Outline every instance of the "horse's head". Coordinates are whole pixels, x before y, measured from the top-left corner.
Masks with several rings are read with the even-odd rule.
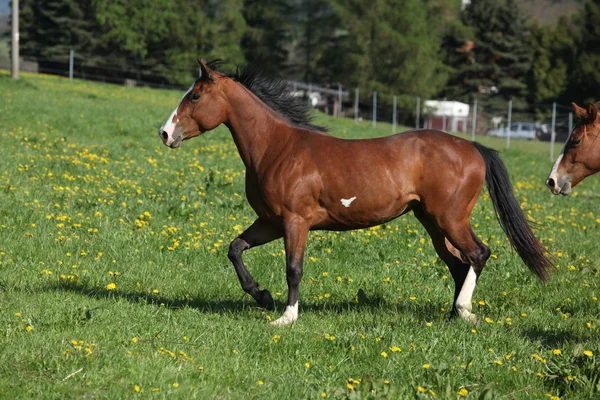
[[[195,81],[182,98],[179,104],[158,132],[164,144],[172,148],[178,148],[182,141],[201,135],[205,132],[214,129],[226,120],[226,103],[220,87],[221,80],[226,76],[214,70],[203,60],[199,60],[201,72],[201,76]]]
[[[549,175],[546,184],[554,194],[558,194],[569,195],[574,187],[586,177],[600,171],[600,143],[598,142],[600,131],[600,117],[597,106],[590,102],[586,110],[573,103],[573,107],[576,114],[579,118],[579,121],[571,133],[565,144],[561,153],[555,162]]]

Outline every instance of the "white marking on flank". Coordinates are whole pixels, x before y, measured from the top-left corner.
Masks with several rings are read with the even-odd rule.
[[[343,205],[347,208],[350,207],[351,203],[356,199],[356,196],[355,196],[348,199],[342,199],[340,200],[342,204]]]
[[[283,314],[280,318],[276,320],[271,322],[270,325],[275,326],[283,326],[293,324],[297,320],[298,316],[298,302],[291,306],[287,305]]]

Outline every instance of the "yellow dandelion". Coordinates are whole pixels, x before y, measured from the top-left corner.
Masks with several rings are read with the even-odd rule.
[[[464,397],[468,395],[469,393],[467,389],[465,388],[461,388],[457,393],[459,396]]]
[[[589,350],[586,350],[582,353],[588,357],[593,357],[593,352]]]
[[[388,355],[385,351],[381,353],[381,356],[385,358],[387,358]]]
[[[430,368],[430,364],[427,363],[423,365],[424,370],[425,369],[429,369]]]
[[[421,386],[420,386],[418,386],[418,392],[423,393],[427,390],[423,387]]]
[[[138,385],[134,385],[134,391],[136,392],[140,392],[141,390],[140,386]]]
[[[33,327],[30,325],[29,324],[26,328],[26,331],[29,332],[33,330]]]
[[[554,349],[553,352],[554,355],[559,355],[561,354],[561,350],[559,349]]]
[[[116,284],[114,283],[109,283],[106,287],[107,290],[114,290],[116,288]]]

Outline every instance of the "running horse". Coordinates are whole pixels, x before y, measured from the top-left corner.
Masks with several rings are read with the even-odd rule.
[[[244,291],[250,294],[260,306],[273,310],[274,302],[268,290],[261,290],[241,259],[244,251],[283,237],[286,257],[287,305],[281,317],[271,322],[272,326],[293,324],[298,318],[299,285],[302,279],[303,261],[308,233],[312,230],[342,231],[372,227],[412,211],[431,236],[436,252],[448,266],[455,283],[455,292],[452,313],[472,322],[476,321],[471,300],[476,283],[491,252],[471,230],[470,216],[485,180],[501,225],[513,246],[527,266],[542,280],[547,280],[552,263],[546,257],[544,248],[534,235],[515,197],[504,165],[496,152],[481,145],[436,130],[419,130],[377,139],[345,140],[326,134],[327,129],[310,123],[309,108],[290,93],[286,83],[266,76],[257,69],[246,67],[241,73],[229,74],[217,71],[218,63],[200,60],[201,76],[190,87],[158,133],[165,145],[175,149],[185,140],[198,136],[223,124],[228,127],[246,169],[246,197],[258,217],[251,226],[230,243],[228,254]]]
[[[585,178],[600,171],[600,143],[596,143],[600,136],[600,122],[597,108],[600,103],[596,104],[589,102],[587,109],[580,107],[576,104],[572,103],[575,114],[579,117],[579,121],[567,139],[560,154],[555,162],[547,179],[546,184],[555,195],[566,195],[570,194],[573,188]]]

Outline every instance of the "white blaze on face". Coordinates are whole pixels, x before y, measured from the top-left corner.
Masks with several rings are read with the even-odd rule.
[[[563,159],[566,146],[570,139],[572,132],[571,132],[566,140],[560,153],[554,164],[548,177],[546,182],[553,180],[554,184],[555,184],[554,188],[551,188],[554,193],[556,194],[560,193],[562,186],[566,183],[565,180],[566,177],[559,177],[557,171],[562,159]]]
[[[351,203],[356,199],[356,196],[355,196],[348,199],[342,199],[340,200],[343,206],[347,208],[350,207]]]
[[[177,140],[180,140],[181,134],[182,134],[181,129],[177,129],[177,121],[178,123],[177,111],[181,103],[186,96],[190,93],[196,83],[194,82],[191,86],[185,93],[180,101],[178,105],[160,129],[159,132],[164,141],[166,145],[170,146],[172,144]],[[167,136],[165,140],[162,136],[165,132]]]

